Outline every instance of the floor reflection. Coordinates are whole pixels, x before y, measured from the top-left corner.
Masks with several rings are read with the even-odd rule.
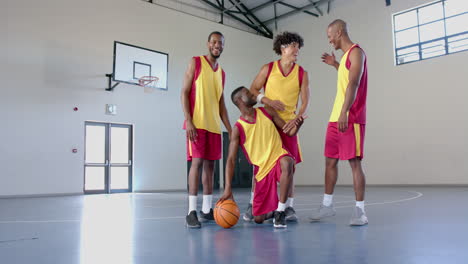
[[[104,263],[123,264],[133,264],[134,230],[133,197],[128,194],[115,194],[111,195],[93,195],[85,196],[83,206],[80,237],[80,264],[100,264]]]

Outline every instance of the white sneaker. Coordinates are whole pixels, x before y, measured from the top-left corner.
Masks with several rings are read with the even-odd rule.
[[[252,213],[252,205],[250,202],[244,214],[243,213],[243,217],[244,221],[250,222],[254,220],[254,217]]]
[[[317,221],[327,217],[335,216],[336,212],[334,208],[333,205],[328,206],[324,206],[323,203],[312,215],[312,216],[308,218],[312,221]]]
[[[350,225],[353,226],[360,226],[368,224],[368,219],[365,213],[361,208],[356,206],[353,211],[353,213],[350,221]]]

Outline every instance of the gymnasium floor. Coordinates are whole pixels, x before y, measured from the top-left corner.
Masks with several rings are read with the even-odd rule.
[[[184,215],[187,209],[186,192],[121,194],[53,197],[0,199],[0,264],[34,263],[87,264],[123,263],[127,264],[154,263],[377,263],[467,263],[468,255],[468,187],[367,187],[366,210],[370,222],[368,226],[350,228],[348,224],[354,200],[352,187],[338,187],[335,193],[336,216],[321,222],[310,223],[306,216],[321,203],[322,187],[301,187],[296,190],[295,208],[299,217],[299,223],[290,223],[286,230],[274,230],[271,224],[258,225],[241,221],[232,229],[222,229],[213,223],[204,225],[201,229],[187,229],[184,225]],[[243,211],[249,198],[249,189],[234,190],[236,200]],[[201,196],[199,196],[199,208],[201,208]]]

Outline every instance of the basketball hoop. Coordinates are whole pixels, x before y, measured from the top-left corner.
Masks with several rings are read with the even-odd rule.
[[[147,93],[152,93],[157,87],[157,83],[159,80],[159,78],[155,76],[143,76],[139,78],[138,81],[139,86],[145,87],[144,88],[144,92]]]

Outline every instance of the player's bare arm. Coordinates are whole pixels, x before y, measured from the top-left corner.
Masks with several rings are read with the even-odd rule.
[[[309,80],[307,71],[305,71],[301,87],[300,94],[301,102],[301,106],[296,117],[288,122],[287,123],[283,128],[284,130],[288,130],[292,129],[295,125],[299,118],[304,118],[309,104],[310,98]]]
[[[359,87],[360,79],[362,75],[363,69],[364,54],[360,48],[354,48],[349,55],[349,59],[351,63],[349,71],[349,81],[347,89],[346,88],[345,98],[340,115],[338,122],[338,127],[341,132],[347,131],[348,123],[348,116],[347,114],[353,103],[355,99],[357,88]]]
[[[252,84],[250,88],[250,92],[258,98],[258,95],[261,94],[261,90],[264,86],[266,83],[268,74],[269,64],[264,64],[266,65],[263,65],[260,71],[257,75]],[[264,96],[261,99],[261,103],[262,103],[271,107],[275,109],[275,110],[282,111],[284,110],[284,104],[279,100],[272,100]]]
[[[220,117],[229,135],[230,138],[232,131],[232,129],[230,123],[228,114],[225,103],[224,98],[224,94],[222,94],[220,99],[219,104]]]
[[[224,191],[223,195],[220,198],[218,202],[220,202],[229,199],[234,199],[231,186],[233,177],[234,175],[235,161],[237,157],[237,154],[240,140],[239,139],[240,136],[239,131],[236,126],[234,126],[231,134],[229,147],[228,156],[226,164],[226,179]]]
[[[195,69],[195,60],[196,59],[192,58],[185,73],[181,95],[181,101],[186,122],[186,130],[187,136],[191,142],[196,141],[197,135],[196,128],[193,123],[190,111],[190,103],[189,98],[192,86],[192,82],[194,77]]]

